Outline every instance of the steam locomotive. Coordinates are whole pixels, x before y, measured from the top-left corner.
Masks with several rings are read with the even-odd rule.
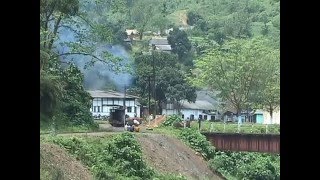
[[[142,118],[134,117],[129,117],[129,116],[125,114],[125,108],[122,107],[124,106],[121,106],[110,110],[109,122],[112,126],[117,127],[124,127],[124,123],[125,124],[129,121],[133,121],[134,119],[139,121],[141,125],[142,121]]]
[[[124,127],[125,115],[125,109],[121,106],[122,107],[115,108],[110,110],[109,122],[112,126],[117,127]]]

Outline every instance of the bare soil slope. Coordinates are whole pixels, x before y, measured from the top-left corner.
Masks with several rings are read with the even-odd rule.
[[[142,147],[144,157],[147,161],[149,165],[159,171],[164,173],[168,172],[176,174],[181,174],[185,176],[189,179],[196,179],[203,180],[208,179],[213,180],[224,179],[219,176],[213,173],[208,167],[206,161],[205,161],[191,149],[179,140],[174,138],[169,137],[165,135],[159,134],[139,134],[136,136]]]
[[[74,158],[69,155],[65,150],[58,146],[53,144],[41,143],[40,146],[40,167],[41,175],[40,179],[43,180],[51,179],[70,180],[93,180],[93,177],[89,170],[82,164]]]

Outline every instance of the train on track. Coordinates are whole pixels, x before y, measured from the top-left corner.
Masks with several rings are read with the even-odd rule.
[[[122,107],[124,106],[119,106],[119,107],[112,109],[111,109],[109,118],[109,122],[112,126],[117,127],[124,127],[125,124],[129,121],[137,120],[141,123],[142,122],[142,118],[134,117],[129,117],[129,116],[125,114],[125,108]]]

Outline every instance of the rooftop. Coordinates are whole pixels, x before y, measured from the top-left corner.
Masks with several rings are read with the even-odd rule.
[[[149,42],[150,47],[152,44],[159,45],[169,45],[167,38],[152,38]]]
[[[171,51],[172,50],[171,45],[154,45],[157,47],[155,48],[163,51]]]
[[[203,100],[196,100],[195,103],[184,102],[181,104],[183,108],[190,109],[194,109],[209,110],[213,110],[215,108],[214,105],[207,101]]]
[[[125,93],[122,93],[114,91],[107,91],[95,90],[93,91],[86,91],[94,98],[124,98],[124,96],[126,96],[126,98],[139,98],[139,97],[131,95],[126,94],[126,95],[123,94]]]

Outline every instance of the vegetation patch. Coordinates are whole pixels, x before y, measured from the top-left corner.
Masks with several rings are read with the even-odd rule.
[[[50,136],[46,138],[46,141],[54,143],[64,148],[78,160],[88,166],[96,179],[160,179],[184,179],[184,177],[170,174],[162,174],[147,166],[147,164],[143,161],[141,148],[135,139],[133,134],[126,132],[127,133],[118,134],[111,136],[99,138],[79,137],[62,137]]]
[[[280,155],[274,155],[262,153],[248,152],[222,152],[218,151],[214,158],[209,161],[209,166],[214,169],[220,172],[227,177],[233,177],[236,179],[247,179],[272,180],[276,180],[280,179]]]

